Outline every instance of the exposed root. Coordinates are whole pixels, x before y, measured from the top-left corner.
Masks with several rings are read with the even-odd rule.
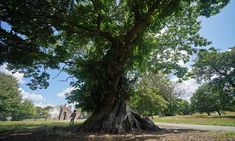
[[[156,131],[161,129],[153,123],[149,118],[143,118],[139,115],[131,110],[128,105],[126,101],[119,101],[112,107],[113,106],[108,107],[104,107],[102,111],[102,109],[98,110],[92,114],[90,118],[87,119],[81,127],[79,127],[79,131],[84,132],[96,132],[115,133],[125,133],[129,132],[146,131]]]

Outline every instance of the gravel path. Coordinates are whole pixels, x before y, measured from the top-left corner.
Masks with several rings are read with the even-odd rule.
[[[186,124],[170,123],[155,123],[159,126],[161,127],[159,128],[170,128],[185,129],[190,129],[203,130],[218,131],[228,131],[235,132],[235,127],[225,126],[220,126],[204,125],[198,125]]]

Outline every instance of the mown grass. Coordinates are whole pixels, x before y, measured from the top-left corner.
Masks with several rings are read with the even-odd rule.
[[[117,135],[107,134],[85,133],[80,133],[73,129],[83,122],[83,120],[77,120],[74,127],[69,127],[69,121],[38,120],[36,121],[10,121],[0,122],[0,140],[3,139],[7,141],[18,141],[33,140],[37,141],[50,140],[59,140],[64,141],[68,140],[75,141],[97,141],[95,140],[109,141],[113,140],[114,141],[127,140],[125,141],[140,140],[167,140],[171,141],[172,140],[176,141],[201,140],[209,140],[207,141],[214,140],[212,141],[219,140],[235,140],[235,132],[226,132],[220,131],[216,132],[212,131],[202,131],[182,129],[170,129],[164,130],[157,132],[152,132],[148,133],[148,132],[129,134],[123,134]],[[32,133],[32,134],[27,135],[28,131]],[[18,131],[21,134],[17,134]],[[30,131],[37,131],[33,132]]]
[[[210,132],[207,134],[220,138],[227,138],[227,137],[231,138],[235,138],[235,132]]]
[[[175,123],[193,124],[200,125],[210,125],[227,126],[235,126],[235,112],[225,112],[225,115],[220,116],[213,114],[210,116],[205,115],[207,114],[197,114],[190,116],[191,115],[181,116],[180,115],[174,116],[169,116],[161,117],[155,116],[153,120],[155,121],[153,122],[158,122]]]
[[[0,132],[10,132],[25,131],[32,130],[36,128],[42,128],[49,129],[55,127],[64,127],[69,126],[69,121],[61,121],[55,120],[57,121],[51,120],[28,120],[26,121],[0,121]],[[76,121],[75,123],[76,125],[81,123],[83,121]]]

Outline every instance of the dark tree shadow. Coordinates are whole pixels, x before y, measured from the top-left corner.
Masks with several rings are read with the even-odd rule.
[[[223,115],[221,116],[210,116],[210,118],[230,118],[235,119],[235,116],[229,116]]]
[[[138,132],[134,133],[116,134],[94,133],[85,133],[77,132],[75,127],[55,127],[50,129],[42,128],[38,128],[31,131],[11,132],[0,133],[0,141],[134,141],[155,140],[161,140],[168,136],[169,135],[175,135],[180,134],[195,133],[206,132],[206,131],[187,129],[171,129],[163,128],[160,130],[156,132]]]

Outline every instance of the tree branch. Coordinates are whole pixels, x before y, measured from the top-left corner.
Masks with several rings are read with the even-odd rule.
[[[155,11],[159,6],[160,4],[160,0],[156,0],[145,15],[144,16],[140,15],[139,11],[137,10],[135,10],[135,18],[136,24],[132,27],[133,28],[128,31],[130,32],[127,32],[124,38],[124,43],[127,44],[132,43],[132,42],[137,36],[146,24],[151,16],[152,16]]]
[[[53,79],[57,78],[62,72],[63,70],[67,65],[66,64],[60,69],[58,74],[51,79]]]
[[[115,38],[113,38],[111,33],[109,32],[107,32],[99,30],[95,27],[88,27],[81,25],[76,25],[76,26],[70,23],[71,24],[64,25],[64,30],[68,31],[70,33],[74,33],[78,34],[87,35],[92,37],[96,36],[98,37],[102,37],[108,41],[110,42],[114,42],[115,40]]]
[[[98,6],[101,4],[98,4],[94,3],[98,1],[92,0],[93,5],[95,12],[96,10],[97,16],[97,24],[96,22],[97,26],[97,30],[100,30],[101,19],[100,10],[99,11]]]
[[[82,30],[83,28],[85,33],[86,32],[88,34],[96,36],[101,36],[108,40],[108,41],[113,42],[114,42],[115,39],[113,38],[110,32],[105,32],[100,30],[94,29],[96,28],[92,28],[81,26],[77,26],[80,27]]]
[[[216,72],[225,77],[231,86],[235,88],[235,83],[233,83],[231,79],[228,77],[226,73],[223,73],[217,69],[214,65],[210,65],[215,69]]]

